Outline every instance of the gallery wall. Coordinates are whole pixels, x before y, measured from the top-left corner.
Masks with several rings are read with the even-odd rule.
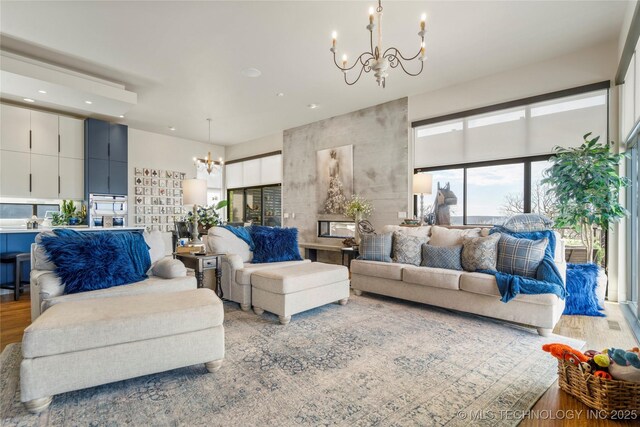
[[[300,232],[300,241],[340,245],[341,239],[317,238],[317,222],[319,218],[337,218],[341,217],[322,214],[325,189],[319,188],[320,175],[329,172],[317,170],[317,151],[350,145],[353,145],[353,192],[371,201],[375,209],[370,221],[377,230],[384,225],[399,223],[398,212],[407,212],[409,201],[408,152],[409,130],[407,97],[394,101],[284,131],[283,155],[284,161],[283,196],[284,226],[297,227]]]

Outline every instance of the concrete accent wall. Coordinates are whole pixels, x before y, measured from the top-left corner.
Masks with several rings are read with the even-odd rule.
[[[354,192],[372,201],[375,210],[370,220],[377,230],[384,225],[398,223],[398,212],[407,212],[409,204],[408,150],[409,140],[408,104],[407,97],[394,101],[284,131],[283,155],[284,161],[283,200],[283,212],[290,217],[283,220],[285,226],[299,228],[301,242],[315,242],[340,246],[341,239],[317,238],[317,227],[320,209],[316,195],[316,152],[319,150],[353,144]]]

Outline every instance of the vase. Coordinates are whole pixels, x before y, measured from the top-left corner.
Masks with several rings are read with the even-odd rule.
[[[362,221],[362,215],[361,213],[357,213],[356,212],[354,222],[355,220],[355,225],[354,238],[356,246],[360,246],[361,237],[360,233],[359,226],[360,221]]]

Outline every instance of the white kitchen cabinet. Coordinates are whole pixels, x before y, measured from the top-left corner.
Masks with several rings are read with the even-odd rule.
[[[0,149],[22,152],[26,153],[30,152],[29,142],[30,120],[30,110],[9,105],[3,104],[0,107]]]
[[[41,198],[45,199],[58,198],[58,156],[51,156],[31,153],[31,197],[36,198]]]
[[[53,114],[36,111],[31,110],[31,153],[53,156],[58,155],[58,116]]]
[[[59,123],[60,147],[59,155],[62,157],[77,159],[84,159],[84,121],[82,120],[63,116],[59,116]]]
[[[4,197],[30,197],[29,183],[30,165],[30,154],[23,152],[0,150],[0,195]]]
[[[60,157],[59,162],[60,190],[59,195],[59,199],[69,199],[80,200],[84,199],[84,159],[79,159]]]

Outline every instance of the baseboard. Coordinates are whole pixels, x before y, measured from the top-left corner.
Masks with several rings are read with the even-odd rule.
[[[620,303],[621,310],[635,337],[637,342],[640,344],[640,320],[634,312],[631,305],[625,302]]]

